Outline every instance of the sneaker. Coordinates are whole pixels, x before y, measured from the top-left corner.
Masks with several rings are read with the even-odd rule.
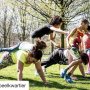
[[[9,52],[6,52],[2,53],[2,54],[0,58],[0,62],[1,64],[3,60],[8,58],[9,54]]]
[[[72,78],[68,75],[66,74],[64,78],[66,82],[71,83],[73,83]]]
[[[61,78],[65,78],[64,77],[66,74],[67,70],[65,69],[63,70],[62,70],[61,74]]]

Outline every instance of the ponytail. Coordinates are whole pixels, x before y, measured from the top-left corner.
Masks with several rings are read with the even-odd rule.
[[[36,49],[40,49],[41,50],[46,48],[47,46],[45,42],[43,41],[41,41],[37,40],[36,43]]]

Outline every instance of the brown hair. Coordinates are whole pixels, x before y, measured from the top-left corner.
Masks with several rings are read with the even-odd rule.
[[[40,50],[34,50],[36,51],[32,51],[34,52],[32,53],[34,58],[38,60],[37,61],[41,59],[42,57],[42,51]]]
[[[82,22],[86,24],[89,24],[89,21],[87,19],[83,19]]]
[[[56,16],[52,17],[52,18],[50,22],[50,25],[58,25],[63,22],[62,18],[59,16]]]
[[[85,53],[81,53],[81,56],[80,54],[82,62],[86,65],[87,63],[88,65],[89,59],[89,58],[87,54]]]
[[[37,40],[36,43],[36,49],[40,49],[41,50],[46,48],[47,46],[45,42],[41,40]]]

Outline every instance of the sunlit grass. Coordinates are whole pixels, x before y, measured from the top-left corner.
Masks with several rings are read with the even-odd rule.
[[[43,84],[39,76],[35,76],[35,68],[33,64],[31,66],[27,67],[24,68],[23,75],[23,80],[27,80],[29,81],[30,89],[31,90],[90,90],[90,80],[89,76],[90,78],[89,74],[85,79],[83,79],[79,70],[78,69],[75,71],[75,75],[78,77],[78,81],[74,81],[74,83],[70,84],[66,82],[65,81],[64,79],[59,77],[59,65],[54,65],[48,68],[47,67],[47,72],[46,77],[49,83],[49,85],[45,86]],[[0,70],[0,79],[1,81],[6,80],[16,80],[17,78],[17,74],[16,65],[11,65],[13,66],[9,66]],[[61,65],[60,69],[61,68],[65,68],[66,66]]]

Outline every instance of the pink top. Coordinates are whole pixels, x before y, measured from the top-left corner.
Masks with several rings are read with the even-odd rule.
[[[86,49],[90,48],[90,33],[86,33],[83,37],[83,42],[85,49]]]

